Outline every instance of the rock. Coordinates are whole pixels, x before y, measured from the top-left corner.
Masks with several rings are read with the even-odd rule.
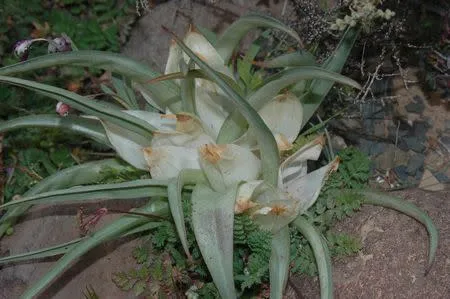
[[[426,135],[429,127],[430,127],[428,123],[424,121],[415,121],[413,125],[413,131],[415,136],[418,137],[425,139],[426,139]]]
[[[435,176],[428,170],[425,170],[422,177],[419,187],[421,189],[431,191],[440,191],[445,190],[445,186],[437,180]]]
[[[450,132],[450,120],[446,120],[445,125],[445,130]]]
[[[450,136],[444,136],[439,139],[439,143],[449,152],[450,152]]]
[[[406,143],[401,145],[406,145],[406,148],[400,148],[408,150],[409,149],[415,151],[413,152],[423,153],[426,147],[425,144],[425,139],[423,138],[418,137],[414,136],[406,136],[401,139]]]
[[[424,111],[425,107],[424,101],[423,98],[417,95],[413,97],[413,102],[410,103],[405,106],[405,108],[407,112],[420,114]]]
[[[442,172],[437,172],[435,173],[434,174],[434,175],[439,182],[442,183],[450,183],[450,179],[447,175]]]
[[[423,119],[425,122],[428,128],[432,128],[434,126],[434,122],[432,118],[430,117],[424,117]]]
[[[401,182],[407,182],[408,180],[408,175],[407,166],[403,165],[398,165],[400,166],[396,166],[393,170]]]
[[[338,135],[332,135],[331,138],[331,142],[332,146],[335,151],[339,151],[343,149],[347,148],[347,145],[343,137],[342,137]]]
[[[85,298],[83,292],[90,283],[100,298],[130,298],[113,283],[110,277],[113,273],[130,269],[136,264],[132,256],[133,249],[140,244],[138,239],[125,238],[117,241],[112,241],[101,244],[84,255],[43,292],[38,298]],[[80,237],[79,225],[77,221],[76,212],[79,207],[78,205],[38,205],[29,210],[14,227],[14,233],[10,236],[2,238],[0,244],[0,252],[7,251],[11,254],[17,254],[63,243]],[[49,271],[56,264],[56,259],[48,258],[37,261],[13,263],[5,266],[0,270],[0,298],[19,298],[24,291]],[[94,211],[101,207],[112,209],[128,210],[133,207],[140,206],[146,201],[143,200],[123,200],[119,202],[110,202],[83,204],[84,208]],[[111,223],[118,218],[120,214],[107,214],[101,218],[94,230]],[[11,288],[7,287],[10,282],[14,282]]]
[[[361,139],[359,145],[359,149],[366,154],[370,156],[376,156],[385,152],[388,145],[387,143],[373,141],[371,140]]]
[[[397,166],[406,165],[408,161],[408,154],[391,144],[386,144],[385,149],[381,154],[374,158],[374,165],[376,169],[383,170],[393,169]]]
[[[420,170],[420,168],[423,168],[424,164],[425,156],[422,154],[418,154],[414,155],[409,159],[407,167],[407,171],[410,176],[415,176],[418,170]]]

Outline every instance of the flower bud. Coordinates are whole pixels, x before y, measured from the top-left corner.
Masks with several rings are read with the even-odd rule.
[[[28,57],[28,52],[30,47],[34,40],[20,40],[22,41],[18,41],[14,46],[14,51],[15,55],[19,57],[22,61],[26,60]]]
[[[69,105],[62,102],[58,102],[56,106],[56,111],[60,116],[65,117],[69,115],[69,111],[71,107]]]

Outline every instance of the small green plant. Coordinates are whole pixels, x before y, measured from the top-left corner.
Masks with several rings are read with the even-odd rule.
[[[282,30],[300,43],[296,33],[275,19],[258,14],[250,14],[239,19],[217,38],[209,34],[211,41],[192,28],[183,40],[174,35],[164,76],[121,55],[95,51],[77,51],[46,55],[0,69],[0,82],[29,89],[69,105],[83,113],[70,119],[62,117],[60,125],[94,139],[111,148],[133,168],[150,171],[151,179],[134,179],[130,181],[91,185],[106,177],[101,169],[107,166],[122,169],[127,167],[112,160],[91,162],[63,170],[59,176],[51,176],[25,193],[21,199],[9,202],[0,207],[9,209],[0,221],[0,232],[6,229],[32,205],[56,202],[61,203],[99,199],[110,200],[150,197],[147,203],[94,233],[68,243],[29,253],[0,259],[0,263],[53,255],[64,254],[50,271],[24,293],[23,298],[31,298],[38,294],[77,258],[104,241],[157,229],[152,239],[152,246],[167,249],[178,239],[182,246],[148,267],[141,268],[142,273],[122,274],[117,277],[118,284],[139,292],[144,288],[142,280],[151,268],[162,290],[167,292],[167,285],[173,288],[173,264],[170,260],[184,254],[195,271],[211,278],[221,298],[234,298],[238,296],[235,279],[242,290],[247,290],[267,278],[264,272],[268,269],[271,298],[282,298],[291,262],[291,226],[309,242],[317,264],[323,298],[333,297],[329,246],[321,232],[305,217],[318,198],[321,189],[330,175],[338,170],[339,158],[324,163],[312,171],[308,167],[307,160],[318,160],[325,144],[323,136],[317,136],[280,162],[280,152],[292,149],[294,141],[335,82],[360,88],[359,84],[339,74],[357,36],[358,30],[349,29],[333,55],[321,66],[317,66],[311,54],[303,50],[280,55],[261,64],[262,68],[274,69],[262,73],[262,83],[246,85],[242,71],[259,72],[254,67],[242,68],[239,77],[231,71],[232,57],[241,39],[253,28],[266,27]],[[126,78],[152,108],[138,109],[112,105],[49,85],[15,77],[23,72],[59,65],[84,66],[97,66]],[[388,205],[408,213],[426,225],[430,233],[430,264],[433,259],[437,240],[436,230],[429,217],[414,206],[398,200],[379,200],[369,192],[356,190],[365,195],[369,203]],[[245,215],[264,232],[252,231],[245,224],[236,236],[244,239],[250,251],[235,249],[234,226],[236,215]],[[19,122],[12,120],[3,124],[4,130],[20,127],[29,127],[37,124],[55,126],[55,119],[28,117]],[[363,168],[347,165],[345,185],[362,178]],[[120,97],[117,101],[137,108],[135,96]],[[353,243],[342,237],[337,237],[329,242],[340,246]],[[248,261],[240,264],[240,260],[248,254]],[[189,242],[190,226],[194,237]],[[234,272],[242,265],[242,273]],[[348,172],[357,169],[357,175]],[[350,198],[341,201],[347,205]],[[170,218],[173,223],[162,222]],[[136,254],[142,262],[142,254]]]
[[[134,1],[124,1],[120,4],[112,0],[102,0],[91,3],[85,0],[67,1],[36,1],[32,2],[21,0],[15,1],[5,0],[0,3],[0,65],[10,64],[24,57],[15,55],[11,49],[18,39],[27,38],[40,39],[33,46],[33,51],[28,51],[24,54],[41,55],[47,49],[53,50],[44,41],[49,36],[53,36],[57,40],[61,41],[61,36],[71,36],[79,49],[91,49],[117,52],[129,34],[130,26],[135,20]],[[80,147],[84,149],[95,150],[102,149],[98,145],[69,132],[56,129],[31,129],[9,132],[4,138],[3,145],[5,149],[2,156],[5,161],[4,166],[7,170],[7,175],[4,195],[0,200],[7,202],[11,200],[14,195],[21,194],[38,182],[52,173],[49,169],[40,169],[34,170],[34,164],[52,166],[48,162],[49,156],[64,155],[71,150],[77,151]],[[7,88],[0,85],[0,119],[6,120],[28,115],[39,114],[54,114],[56,104],[48,98],[27,90]],[[63,86],[73,90],[86,90],[87,86],[82,83],[90,78],[95,72],[67,67],[56,70],[37,70],[31,74],[27,74],[29,78],[37,78],[41,82]],[[65,164],[56,166],[57,170],[74,165],[74,159],[70,159]],[[30,152],[39,152],[32,163],[23,157],[28,156]],[[77,157],[78,162],[92,160],[92,157]],[[95,84],[88,84],[95,94]]]

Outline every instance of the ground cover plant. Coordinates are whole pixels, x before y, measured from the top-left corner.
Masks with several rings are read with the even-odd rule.
[[[357,208],[362,197],[366,203],[384,205],[404,212],[425,224],[430,234],[429,265],[433,260],[437,244],[436,229],[427,215],[409,203],[361,189],[366,179],[367,166],[356,152],[348,151],[317,165],[313,170],[307,161],[318,161],[325,145],[324,136],[298,136],[335,82],[359,88],[359,84],[339,74],[359,33],[359,26],[348,27],[334,53],[321,65],[317,65],[313,55],[300,47],[292,52],[258,62],[259,69],[252,66],[258,49],[251,46],[243,58],[233,59],[233,54],[242,38],[252,29],[262,27],[281,30],[302,44],[296,33],[275,19],[259,14],[250,14],[239,19],[218,37],[202,29],[191,28],[183,40],[174,35],[164,75],[119,54],[83,50],[45,55],[0,69],[0,82],[30,89],[81,111],[80,116],[44,118],[24,117],[1,124],[4,130],[23,128],[40,124],[67,128],[91,138],[114,150],[127,164],[111,159],[90,162],[65,169],[34,186],[20,198],[0,206],[8,212],[1,218],[0,233],[5,232],[30,206],[45,203],[81,203],[85,201],[142,198],[150,198],[146,204],[131,211],[111,224],[81,238],[59,246],[0,259],[1,263],[48,256],[63,255],[51,270],[23,294],[23,298],[30,298],[42,292],[48,284],[70,266],[71,262],[102,242],[132,234],[155,231],[150,240],[155,247],[170,251],[172,258],[183,257],[188,267],[203,267],[204,274],[214,282],[202,291],[217,292],[223,298],[235,298],[268,276],[270,298],[281,298],[287,282],[291,262],[308,241],[315,259],[323,298],[331,298],[333,294],[329,245],[347,243],[347,246],[331,246],[335,249],[358,247],[345,237],[328,236],[328,244],[322,233],[332,222]],[[20,78],[22,73],[46,67],[61,65],[98,67],[126,78],[115,95],[117,105],[97,101],[57,87]],[[134,288],[137,293],[145,291],[144,279],[152,275],[160,281],[171,275],[183,281],[183,269],[176,269],[164,253],[150,265],[144,249],[135,251],[136,261],[147,266],[141,268],[142,272],[118,273],[115,278],[116,283],[125,289]],[[134,177],[125,173],[130,169],[148,171],[151,178]],[[133,90],[137,90],[147,104],[143,110]],[[177,239],[181,243],[182,253],[171,250]],[[245,253],[236,245],[240,243],[253,250]],[[111,182],[111,173],[116,174],[118,181]],[[292,265],[300,268],[305,264],[301,261]],[[244,256],[250,260],[246,265],[241,264]],[[262,259],[271,261],[263,266]],[[318,199],[323,186],[322,198]]]
[[[71,48],[118,52],[121,44],[125,42],[132,24],[136,19],[135,2],[130,0],[119,3],[113,0],[96,1],[94,5],[85,0],[69,1],[13,1],[5,0],[0,2],[0,66],[8,65],[24,59],[45,54],[48,49],[47,39],[61,40],[63,36],[73,38]],[[0,188],[0,202],[9,202],[16,194],[21,194],[38,182],[61,169],[72,166],[77,162],[90,160],[95,157],[91,154],[106,149],[96,144],[69,132],[53,128],[39,129],[29,129],[11,132],[4,136],[2,143],[3,153],[0,159],[0,181],[4,182]],[[5,120],[33,114],[54,114],[56,105],[54,101],[46,97],[24,89],[14,89],[0,86],[0,119]],[[29,78],[44,83],[62,86],[72,91],[96,94],[101,92],[96,79],[100,73],[96,69],[63,67],[57,69],[51,68],[36,70],[25,75]],[[14,54],[14,44],[19,40],[27,37],[42,40],[32,45],[34,49],[19,56]]]

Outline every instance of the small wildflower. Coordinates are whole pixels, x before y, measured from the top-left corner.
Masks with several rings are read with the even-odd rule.
[[[61,37],[56,38],[49,42],[48,49],[48,53],[63,52],[72,51],[72,44],[70,40],[66,37],[63,36]]]
[[[68,105],[62,102],[58,102],[56,106],[56,111],[60,116],[65,117],[69,115],[69,112],[71,107]]]
[[[22,41],[18,41],[14,46],[14,51],[15,55],[19,57],[21,60],[25,60],[29,57],[28,56],[29,49],[34,40],[20,40]]]

